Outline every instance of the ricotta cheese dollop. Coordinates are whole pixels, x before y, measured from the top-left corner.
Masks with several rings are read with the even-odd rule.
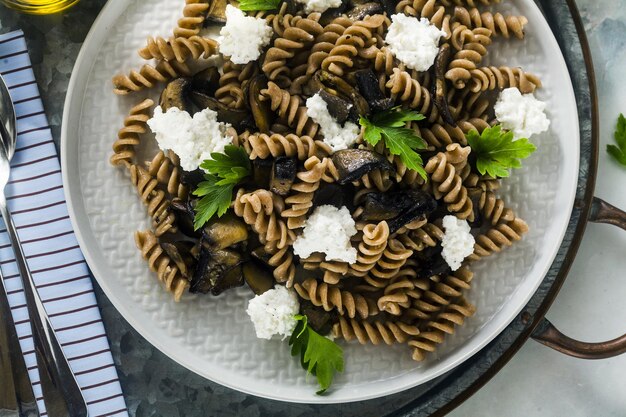
[[[299,305],[298,298],[295,292],[281,285],[276,285],[274,289],[269,290],[260,295],[257,295],[249,301],[247,311],[254,325],[257,338],[270,339],[275,335],[282,335],[283,339],[291,335],[296,326],[297,322],[294,316],[298,314],[299,310]]]
[[[546,103],[535,98],[533,94],[527,94],[523,95],[518,88],[513,87],[503,90],[500,94],[494,108],[496,117],[504,128],[513,132],[516,139],[523,138],[529,138],[533,135],[547,131],[550,125],[550,121],[545,113]]]
[[[272,28],[268,25],[265,19],[260,19],[250,16],[245,16],[240,9],[229,4],[225,7],[226,23],[220,32],[220,38],[218,39],[220,51],[224,56],[229,56],[231,61],[236,64],[245,64],[258,58],[262,52],[262,48],[266,46],[270,43],[273,32]]]
[[[473,253],[474,249],[475,239],[470,233],[471,229],[467,221],[458,219],[455,215],[448,215],[443,218],[444,235],[442,241],[442,248],[443,246],[442,256],[454,272],[459,269],[464,259]]]
[[[314,252],[318,252],[326,254],[326,260],[333,260],[346,262],[351,264],[356,262],[357,256],[357,251],[351,244],[350,238],[357,233],[355,222],[347,208],[343,207],[340,209],[330,205],[322,205],[317,208],[306,221],[302,235],[298,236],[293,245],[294,253],[302,258],[306,258]]]
[[[214,152],[223,152],[225,146],[231,143],[233,138],[226,133],[227,128],[231,126],[217,121],[217,112],[207,109],[195,113],[193,117],[187,112],[173,107],[164,112],[161,107],[157,106],[154,111],[153,117],[146,122],[155,135],[159,148],[165,151],[170,149],[179,156],[182,169],[186,171],[194,171],[206,159],[211,159],[210,154]]]
[[[419,71],[426,71],[433,65],[439,50],[439,42],[441,37],[447,34],[430,23],[428,19],[424,18],[419,19],[402,14],[396,14],[391,16],[392,22],[388,30],[385,40],[392,54],[409,68]]]
[[[324,137],[323,141],[329,145],[334,152],[341,150],[346,149],[356,142],[360,129],[356,124],[346,121],[342,127],[329,112],[327,104],[319,94],[316,94],[307,99],[306,103],[307,111],[307,115],[320,125],[320,134]]]
[[[305,5],[305,12],[308,13],[317,12],[324,13],[327,9],[332,8],[336,8],[342,5],[342,0],[296,0],[296,2],[301,3]]]

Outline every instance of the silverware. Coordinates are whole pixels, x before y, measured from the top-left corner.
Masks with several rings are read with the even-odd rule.
[[[22,352],[20,346],[16,328],[12,317],[2,273],[0,272],[0,379],[0,417],[10,416],[21,417],[34,417],[39,416],[37,405]]]
[[[0,79],[0,212],[5,223],[15,253],[17,265],[22,279],[32,330],[42,390],[47,413],[49,417],[88,417],[87,407],[75,377],[62,350],[38,293],[32,276],[28,267],[26,259],[10,213],[7,208],[4,189],[9,179],[10,169],[10,161],[14,154],[17,139],[15,111],[8,89],[2,77]]]

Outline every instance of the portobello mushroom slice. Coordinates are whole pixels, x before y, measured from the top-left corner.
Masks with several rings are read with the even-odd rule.
[[[252,161],[252,182],[257,188],[261,188],[268,189],[273,173],[273,169],[274,161],[271,159],[265,159],[257,158]]]
[[[350,102],[353,106],[350,110],[349,120],[358,123],[358,115],[367,115],[370,111],[367,100],[358,92],[356,88],[351,85],[342,78],[324,70],[320,70],[315,73],[313,82],[318,88],[318,90],[324,90],[331,95],[339,96],[344,98]]]
[[[295,158],[283,156],[275,159],[270,182],[270,190],[279,195],[284,196],[288,195],[295,180],[297,169]]]
[[[386,220],[389,226],[391,234],[395,232],[403,226],[419,218],[426,217],[437,209],[437,201],[429,194],[420,190],[402,190],[389,193],[372,192],[367,194],[364,199],[363,206],[364,210],[361,217],[365,221],[379,221]]]
[[[367,101],[371,112],[375,113],[387,110],[393,107],[394,103],[393,99],[385,97],[384,93],[380,90],[379,81],[373,70],[368,68],[363,70],[357,71],[354,73],[357,87],[360,93]]]
[[[218,121],[231,124],[236,130],[240,131],[252,125],[252,119],[248,111],[243,109],[234,109],[225,105],[213,97],[199,91],[191,91],[189,95],[191,100],[200,110],[208,108],[217,112]]]
[[[175,107],[181,110],[186,111],[191,113],[191,104],[188,98],[188,94],[191,86],[191,82],[189,78],[178,78],[168,83],[162,92],[160,98],[160,105],[164,112],[171,108]]]
[[[330,333],[332,325],[335,320],[337,315],[333,310],[329,312],[320,307],[317,307],[307,300],[300,300],[300,313],[306,316],[308,324],[318,333],[322,335],[326,335]]]
[[[270,102],[265,100],[261,100],[261,90],[267,87],[267,78],[262,73],[253,78],[250,82],[245,85],[244,90],[244,95],[257,129],[262,133],[269,133],[274,117],[270,106]]]
[[[321,97],[326,103],[329,112],[333,117],[339,124],[344,125],[344,124],[350,115],[353,105],[347,100],[339,96],[334,95],[323,89],[318,93]]]
[[[201,249],[199,258],[194,271],[190,286],[190,293],[201,293],[205,294],[209,292],[214,295],[218,295],[225,290],[243,285],[244,283],[242,272],[242,256],[236,251],[229,249],[218,250],[213,253],[206,248]]]
[[[384,10],[382,5],[378,2],[368,2],[364,3],[355,4],[347,13],[347,17],[354,21],[361,20],[369,15],[382,14]]]
[[[232,246],[248,239],[248,230],[245,222],[235,215],[230,210],[221,217],[215,217],[203,228],[202,233],[203,245],[212,251],[218,251]]]
[[[194,75],[191,81],[191,89],[205,94],[210,96],[214,96],[215,92],[219,86],[219,81],[220,75],[217,67],[212,66],[200,71]]]
[[[246,283],[256,295],[260,295],[274,287],[275,283],[272,272],[267,266],[263,265],[258,261],[253,259],[243,265],[242,270],[244,279]]]
[[[360,178],[364,175],[374,170],[379,169],[394,173],[394,169],[390,162],[382,155],[373,151],[364,149],[347,149],[335,152],[332,157],[333,162],[338,171],[339,175],[338,183],[343,185],[354,181]]]
[[[439,110],[444,121],[448,124],[456,127],[457,125],[451,113],[447,100],[447,91],[445,73],[447,70],[451,54],[451,45],[446,43],[441,46],[438,54],[435,60],[434,68],[435,74],[435,82],[433,85],[433,95],[436,99],[434,101]]]
[[[195,212],[192,202],[195,204],[195,200],[184,201],[177,198],[170,203],[170,207],[176,218],[176,222],[179,229],[184,235],[196,238],[200,238],[200,232],[195,230],[194,225]]]
[[[183,241],[171,243],[167,242],[161,242],[161,246],[170,258],[177,266],[182,275],[186,277],[191,277],[191,272],[188,265],[191,265],[193,259],[190,253],[191,248],[190,246],[191,242],[181,242]]]

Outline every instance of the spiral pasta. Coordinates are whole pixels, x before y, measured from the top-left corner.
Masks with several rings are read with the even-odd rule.
[[[117,138],[113,145],[113,154],[110,159],[110,163],[115,166],[123,165],[129,169],[134,160],[136,148],[140,143],[140,135],[147,131],[147,122],[150,117],[149,113],[154,104],[153,100],[147,99],[132,108],[124,121],[124,127],[119,130]]]
[[[393,73],[389,78],[385,85],[386,88],[389,92],[392,99],[413,109],[426,116],[430,122],[436,121],[439,116],[439,112],[432,99],[430,92],[415,79],[409,73],[398,68],[394,68]]]
[[[287,126],[294,128],[296,134],[308,136],[312,138],[316,136],[320,126],[312,120],[307,114],[307,109],[303,104],[301,100],[298,96],[292,95],[287,91],[281,88],[273,82],[269,82],[267,88],[261,91],[261,95],[262,99],[269,100],[272,111],[276,112]]]
[[[419,334],[408,342],[409,347],[412,348],[412,358],[416,361],[421,361],[425,359],[426,354],[434,352],[438,345],[444,342],[445,336],[453,334],[455,327],[463,324],[466,318],[471,317],[475,311],[475,307],[462,298],[450,304],[447,308],[432,319]]]
[[[469,84],[470,90],[474,92],[508,88],[515,87],[519,89],[524,94],[532,93],[537,88],[541,87],[541,82],[538,77],[533,74],[528,73],[519,68],[513,68],[505,66],[497,67],[491,66],[478,68],[470,71],[472,77]]]
[[[413,254],[413,250],[406,248],[398,239],[390,239],[381,257],[370,271],[371,275],[376,278],[389,280],[395,276],[403,265],[404,265],[409,257]]]
[[[290,70],[287,65],[287,61],[294,57],[295,53],[314,41],[317,36],[323,33],[323,28],[318,22],[321,16],[321,13],[312,13],[305,17],[297,16],[293,17],[291,21],[280,36],[274,40],[273,44],[266,53],[264,61],[262,65],[262,70],[270,80],[277,81],[286,88],[291,82],[290,75]]]
[[[185,200],[188,195],[187,187],[181,183],[180,175],[182,170],[179,167],[176,156],[170,152],[170,156],[166,156],[164,152],[160,150],[148,164],[148,174],[155,178],[160,183],[165,185],[167,191],[170,195]]]
[[[130,165],[130,176],[131,182],[135,187],[141,199],[147,208],[148,214],[153,220],[153,225],[157,237],[162,235],[167,232],[176,232],[175,222],[175,218],[174,214],[170,212],[169,207],[170,204],[163,190],[158,189],[158,181],[143,168],[137,165]]]
[[[188,38],[193,36],[198,35],[206,17],[206,14],[209,9],[209,0],[185,0],[185,6],[183,10],[183,17],[177,21],[177,26],[173,31],[175,37],[184,37]]]
[[[455,28],[452,35],[453,45],[455,44],[454,40],[458,38],[456,32],[460,32],[457,48],[458,50],[453,57],[445,74],[446,79],[450,80],[455,88],[459,89],[463,89],[472,77],[472,71],[476,69],[487,53],[487,48],[491,43],[491,37],[492,33],[489,29],[483,28],[477,28],[473,30],[469,30],[466,26],[460,25]]]
[[[370,43],[373,38],[373,33],[382,28],[389,23],[388,19],[382,15],[375,15],[371,16],[367,16],[362,20],[355,22],[344,31],[342,36],[336,41],[335,45],[322,62],[321,68],[335,75],[341,76],[350,68],[354,67],[354,59],[358,54],[358,48],[363,48]]]
[[[148,38],[147,45],[138,52],[141,57],[147,60],[152,59],[170,61],[175,60],[182,64],[190,57],[195,60],[202,58],[207,58],[216,53],[217,49],[217,42],[212,39],[199,36],[193,36],[188,38],[182,37],[177,38],[173,37],[167,39],[160,37],[152,37]]]
[[[179,301],[189,285],[189,281],[181,273],[177,265],[164,251],[154,233],[149,231],[137,231],[135,234],[135,240],[137,247],[140,251],[142,256],[148,263],[150,270],[156,273],[158,278],[163,284],[168,292],[172,293],[175,301]]]
[[[327,311],[336,310],[340,315],[344,315],[350,318],[358,317],[362,319],[378,314],[378,310],[374,302],[357,293],[353,293],[325,283],[321,283],[314,279],[310,278],[305,280],[302,284],[295,284],[294,287],[302,299],[309,300],[316,306],[322,307]]]
[[[445,7],[438,3],[438,0],[400,0],[395,7],[396,12],[427,19],[434,25],[448,34],[448,38],[451,32],[450,27],[451,16],[446,12]]]
[[[525,16],[503,15],[500,13],[482,12],[476,8],[469,9],[462,7],[455,7],[453,17],[454,21],[459,22],[464,25],[471,28],[478,28],[483,27],[489,30],[495,35],[500,35],[507,39],[512,35],[519,39],[523,39],[525,35],[524,30],[525,25],[529,22]]]
[[[295,157],[299,160],[305,160],[312,157],[323,157],[330,154],[331,150],[327,144],[319,140],[315,140],[308,136],[301,136],[294,134],[288,134],[284,136],[279,134],[268,135],[261,133],[250,135],[243,139],[243,145],[250,155],[251,159],[259,158],[264,159],[271,157],[286,156]]]
[[[371,343],[377,345],[383,342],[388,345],[396,343],[405,343],[412,337],[419,335],[419,330],[416,326],[405,323],[401,321],[364,321],[356,319],[347,319],[340,316],[338,322],[334,325],[332,330],[334,337],[344,339],[348,341],[356,339],[361,344]]]
[[[261,243],[272,242],[276,242],[277,249],[282,249],[293,242],[295,238],[294,234],[288,229],[286,224],[279,216],[284,204],[279,197],[267,190],[258,190],[247,194],[243,189],[239,189],[233,202],[233,206],[235,214],[243,219],[259,236]]]
[[[475,243],[474,252],[468,259],[474,261],[491,255],[500,252],[505,248],[511,246],[513,242],[521,240],[522,236],[528,232],[529,228],[525,221],[519,218],[513,220],[501,223],[495,226],[484,234],[478,236]]]
[[[463,185],[463,181],[454,164],[449,161],[446,153],[440,152],[429,160],[425,167],[426,172],[431,176],[431,186],[436,199],[442,199],[447,205],[448,211],[456,214],[458,218],[473,220],[473,205],[472,201],[468,196],[467,188]]]
[[[363,229],[363,238],[358,246],[357,259],[356,263],[350,265],[350,274],[356,276],[364,276],[374,267],[381,258],[387,246],[390,232],[388,225],[386,221],[382,221],[377,224],[368,224]]]
[[[129,74],[119,74],[114,76],[112,80],[114,87],[114,93],[121,95],[125,95],[132,92],[140,91],[146,88],[153,88],[157,82],[165,82],[181,76],[187,76],[191,75],[191,71],[186,63],[180,63],[176,61],[159,61],[155,67],[149,64],[143,65],[139,71],[132,70]]]

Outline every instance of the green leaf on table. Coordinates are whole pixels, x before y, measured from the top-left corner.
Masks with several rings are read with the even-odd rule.
[[[626,119],[623,114],[620,114],[614,135],[615,142],[617,143],[617,146],[613,145],[607,145],[607,151],[620,165],[626,166]]]
[[[514,140],[513,132],[502,130],[500,124],[486,129],[480,135],[477,130],[472,130],[466,134],[468,142],[476,159],[476,167],[481,175],[487,174],[494,178],[502,178],[509,177],[511,168],[522,168],[521,160],[526,158],[536,151],[536,146],[531,143],[528,139],[522,138]]]
[[[308,325],[307,317],[302,315],[298,315],[294,317],[298,322],[289,340],[292,356],[300,356],[301,365],[309,373],[316,376],[320,387],[316,394],[322,395],[331,385],[335,372],[343,372],[344,367],[343,350],[333,341],[319,334]]]

